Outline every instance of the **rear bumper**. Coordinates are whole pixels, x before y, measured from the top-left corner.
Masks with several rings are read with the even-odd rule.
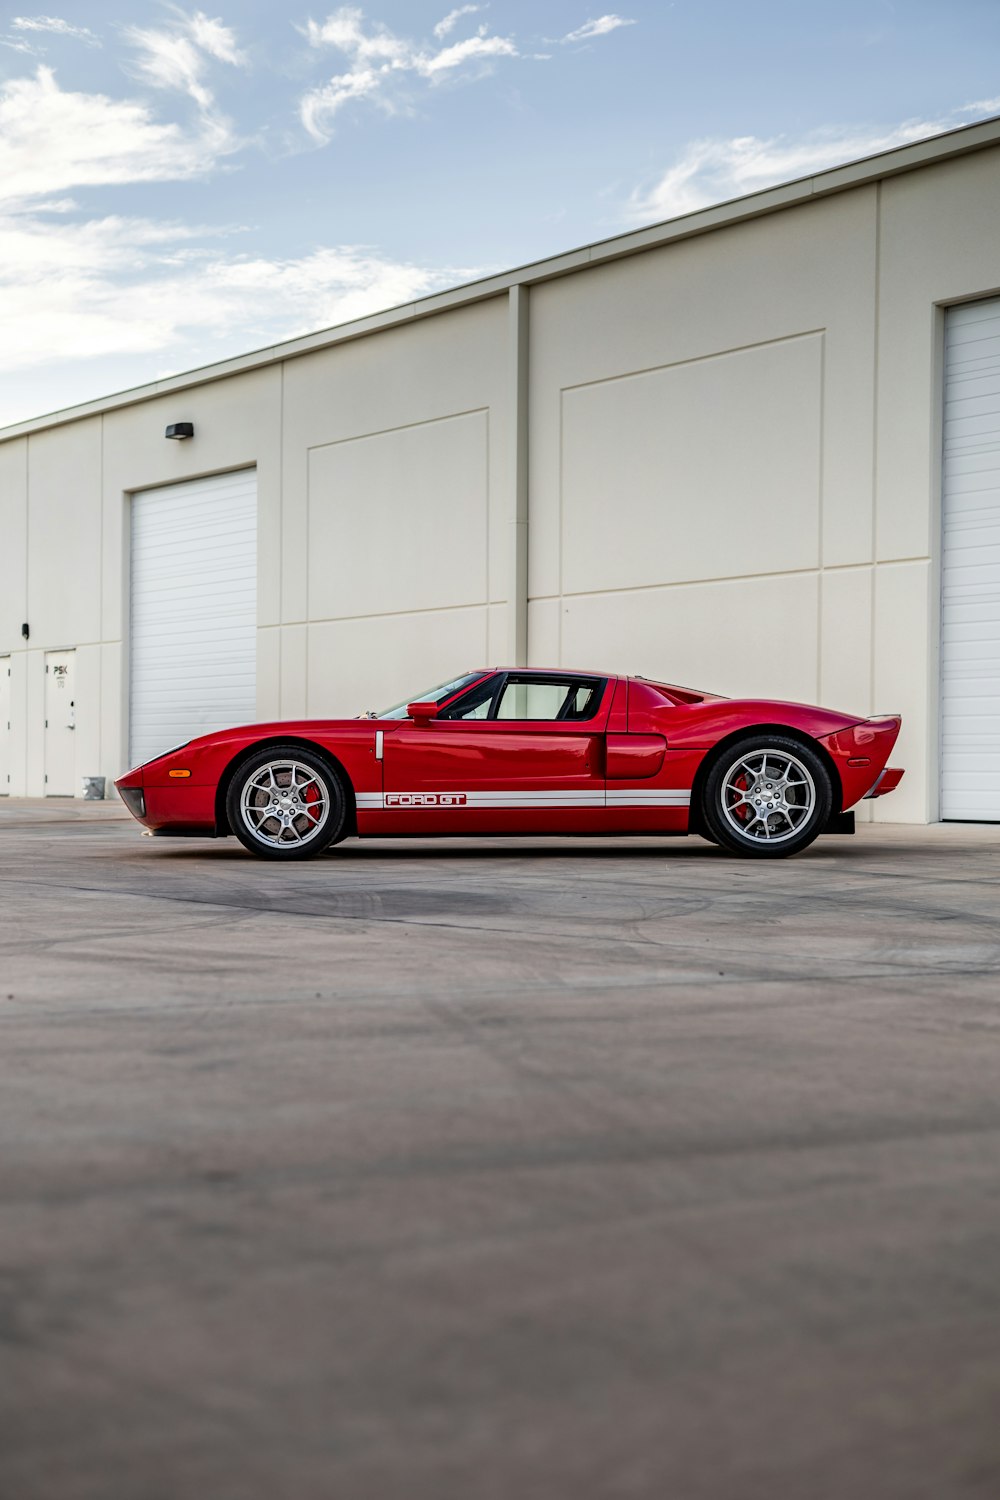
[[[884,770],[899,735],[901,720],[896,714],[864,720],[819,740],[830,754],[840,780],[841,794],[841,810],[846,810],[867,797],[882,795],[893,789],[903,774],[901,770]]]
[[[865,794],[864,801],[886,795],[896,788],[904,775],[904,770],[899,768],[886,767],[879,775],[869,791]]]

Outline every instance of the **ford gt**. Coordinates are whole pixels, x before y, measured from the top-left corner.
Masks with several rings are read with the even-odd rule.
[[[470,671],[392,708],[353,719],[314,719],[241,726],[198,737],[124,774],[115,784],[130,813],[152,834],[217,837],[234,834],[252,853],[280,861],[312,857],[347,837],[489,835],[701,835],[728,852],[751,857],[783,857],[803,851],[821,833],[853,833],[855,804],[893,791],[904,772],[887,764],[901,727],[898,714],[869,718],[770,699],[730,699],[642,678],[576,671],[495,668]]]

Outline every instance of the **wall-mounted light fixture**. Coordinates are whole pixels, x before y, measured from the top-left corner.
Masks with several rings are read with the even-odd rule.
[[[28,640],[30,635],[29,624],[26,622],[21,625],[21,635],[24,640]]]
[[[194,437],[194,425],[190,422],[181,422],[179,423],[170,424],[166,427],[165,436],[168,439],[182,440]]]

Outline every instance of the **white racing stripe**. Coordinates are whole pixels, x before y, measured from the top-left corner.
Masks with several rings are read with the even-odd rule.
[[[606,794],[606,805],[610,807],[633,806],[666,806],[689,807],[691,798],[690,791],[675,790],[609,790]]]
[[[459,791],[416,791],[380,793],[357,793],[357,807],[362,810],[460,810],[464,808],[532,810],[542,808],[687,808],[690,804],[690,792],[676,789],[630,791],[617,789],[610,791],[548,791],[494,792],[477,790]]]

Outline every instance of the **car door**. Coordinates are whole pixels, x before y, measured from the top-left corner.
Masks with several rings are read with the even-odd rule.
[[[404,833],[555,833],[599,831],[605,822],[604,752],[607,721],[615,680],[570,673],[501,672],[429,721],[385,722],[383,756],[383,817],[379,820],[382,831]]]

